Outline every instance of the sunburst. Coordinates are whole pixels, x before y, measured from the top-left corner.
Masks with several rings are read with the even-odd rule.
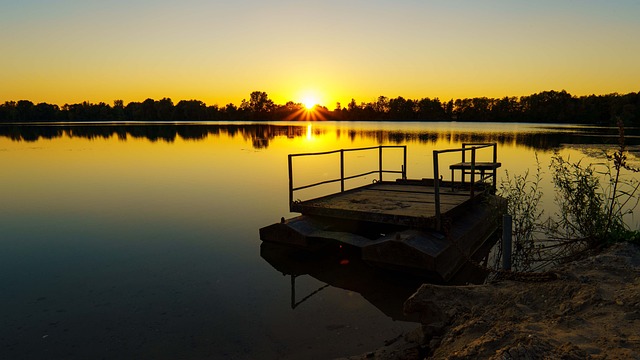
[[[303,99],[302,103],[305,107],[307,110],[311,110],[317,105],[317,101],[315,98],[311,97],[307,97]]]

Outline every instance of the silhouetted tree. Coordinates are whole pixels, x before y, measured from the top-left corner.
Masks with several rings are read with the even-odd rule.
[[[521,106],[516,97],[506,97],[495,101],[491,110],[492,121],[497,121],[501,122],[508,121],[514,122],[519,120],[521,117],[521,113],[522,111]]]
[[[207,120],[207,108],[204,102],[197,100],[189,100],[187,101],[183,100],[179,102],[175,107],[173,120],[180,121],[198,121]]]
[[[58,120],[60,110],[58,106],[45,103],[38,103],[33,110],[32,120],[39,121],[53,121]]]
[[[434,99],[424,98],[419,100],[417,104],[417,118],[421,120],[429,120],[433,121],[444,120],[450,119],[449,118],[446,113],[444,108],[439,99]]]
[[[5,103],[0,105],[0,121],[5,122],[11,122],[16,121],[16,109],[17,103],[14,101],[6,101]]]
[[[174,104],[170,98],[164,98],[154,103],[154,107],[157,115],[157,119],[161,121],[169,121],[173,119],[174,115]]]
[[[223,119],[221,115],[221,111],[218,105],[211,105],[213,106],[208,106],[206,110],[206,119],[210,121],[224,120]]]
[[[34,105],[31,101],[25,100],[19,100],[16,105],[16,121],[33,121],[34,109]]]
[[[414,100],[405,100],[402,96],[394,99],[389,100],[388,107],[389,119],[394,120],[415,120]]]
[[[272,100],[268,98],[267,92],[255,91],[250,94],[250,98],[248,102],[244,100],[241,105],[241,109],[250,112],[254,115],[254,119],[259,120],[264,120],[268,119],[267,114],[273,110],[275,106]]]
[[[527,121],[542,122],[558,122],[562,123],[575,121],[574,110],[575,112],[575,105],[573,97],[564,90],[559,92],[553,91],[547,91],[527,96],[521,97],[520,100],[525,117]]]
[[[114,100],[113,111],[113,119],[117,121],[122,121],[126,120],[126,118],[124,108],[124,104],[123,100]]]
[[[382,115],[389,112],[389,100],[387,97],[383,96],[379,96],[377,100],[369,106],[377,113]]]

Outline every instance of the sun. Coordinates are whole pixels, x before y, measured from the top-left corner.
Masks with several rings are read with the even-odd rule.
[[[302,102],[305,107],[307,110],[311,110],[317,105],[317,101],[315,98],[311,97],[305,97]]]
[[[306,91],[299,94],[293,99],[297,99],[295,103],[296,107],[285,118],[285,120],[307,120],[305,121],[327,120],[328,110],[319,103],[323,100],[323,96],[314,91]]]

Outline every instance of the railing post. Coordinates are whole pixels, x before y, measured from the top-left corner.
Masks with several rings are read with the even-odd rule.
[[[497,143],[493,143],[492,146],[493,144],[493,163],[496,163],[497,161]]]
[[[435,206],[436,228],[437,232],[441,230],[441,211],[440,207],[439,178],[438,154],[439,153],[435,149],[433,152],[434,176],[434,186]]]
[[[344,151],[342,148],[340,151],[340,172],[341,176],[340,180],[341,188],[341,192],[344,192]]]
[[[383,166],[383,157],[382,150],[383,148],[381,144],[379,147],[379,181],[382,182],[383,176],[383,170],[382,172]]]
[[[470,197],[473,198],[474,196],[475,175],[475,166],[476,152],[476,148],[474,145],[471,149],[471,172],[470,177],[471,175],[470,183],[471,187],[470,188]]]
[[[497,170],[494,166],[493,171],[493,188],[494,192],[496,190],[497,180]],[[493,143],[493,164],[495,165],[497,162],[497,143]]]
[[[407,172],[406,168],[407,162],[407,149],[406,145],[404,146],[403,147],[403,165],[402,174],[402,178],[405,179],[407,178],[406,174]]]
[[[289,184],[289,205],[290,211],[293,211],[292,207],[293,203],[293,179],[292,160],[292,156],[290,153],[288,156],[288,164]]]
[[[466,149],[466,144],[464,143],[462,143],[462,149],[461,153],[462,153],[461,159],[461,163],[464,164],[466,159],[466,152],[465,147]],[[466,175],[465,172],[464,168],[463,166],[461,173],[461,183],[464,184]],[[453,177],[452,175],[452,179],[453,181]]]

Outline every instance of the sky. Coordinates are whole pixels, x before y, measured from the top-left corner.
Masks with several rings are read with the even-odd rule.
[[[338,101],[344,106],[353,98],[357,103],[374,101],[378,96],[418,99],[426,97],[444,100],[471,97],[521,96],[549,90],[565,90],[574,95],[640,92],[640,1],[548,0],[527,1],[515,0],[327,0],[321,1],[291,0],[174,1],[158,0],[19,0],[0,0],[0,102],[26,100],[62,105],[85,101],[111,103],[118,98],[127,102],[168,97],[174,101],[196,99],[211,105],[240,104],[253,91],[265,91],[275,103],[315,101],[333,110]]]

